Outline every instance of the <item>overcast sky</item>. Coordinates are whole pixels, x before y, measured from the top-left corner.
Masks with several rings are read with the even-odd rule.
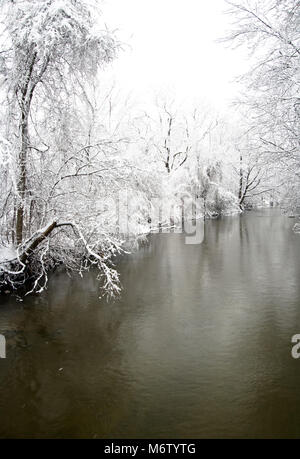
[[[237,91],[237,86],[231,81],[245,69],[246,61],[244,54],[239,50],[232,50],[222,44],[216,43],[217,39],[223,36],[230,26],[230,17],[223,13],[227,6],[224,0],[105,0],[102,10],[108,27],[118,29],[118,36],[131,46],[125,48],[113,66],[113,73],[117,83],[129,91],[133,91],[134,95],[142,101],[153,99],[153,94],[166,92],[182,101],[206,98],[219,108],[224,108]]]

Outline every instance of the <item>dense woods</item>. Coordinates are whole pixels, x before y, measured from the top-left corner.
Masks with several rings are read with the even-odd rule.
[[[222,40],[231,46],[247,46],[250,52],[251,70],[240,79],[244,94],[236,103],[236,120],[219,113],[204,103],[187,110],[168,97],[154,97],[153,106],[140,110],[118,96],[113,86],[104,90],[101,81],[107,65],[123,51],[117,37],[107,29],[99,10],[99,4],[82,0],[13,0],[2,0],[1,5],[1,38],[0,71],[1,78],[0,179],[0,290],[9,292],[26,287],[24,292],[40,292],[46,287],[49,272],[58,265],[81,275],[92,267],[98,268],[101,293],[112,297],[120,292],[119,276],[114,266],[114,257],[158,227],[179,224],[182,218],[183,197],[200,198],[199,216],[208,218],[244,211],[246,207],[278,205],[296,214],[300,196],[299,111],[299,3],[295,0],[250,1],[227,2],[233,22],[232,31]],[[120,207],[123,199],[129,207],[126,225],[120,223]],[[158,225],[153,224],[154,201],[159,205]]]

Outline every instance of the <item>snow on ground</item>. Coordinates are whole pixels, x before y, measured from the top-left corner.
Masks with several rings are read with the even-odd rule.
[[[7,246],[0,246],[0,263],[2,263],[13,259],[17,257],[15,249],[11,246],[5,247]]]

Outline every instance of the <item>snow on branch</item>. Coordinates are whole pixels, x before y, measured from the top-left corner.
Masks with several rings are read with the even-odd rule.
[[[15,290],[23,285],[27,295],[34,292],[39,293],[46,288],[48,280],[48,272],[52,265],[56,261],[51,254],[52,244],[55,248],[55,239],[59,233],[53,235],[55,229],[71,227],[75,238],[75,243],[81,242],[82,248],[79,255],[73,253],[71,249],[65,250],[60,261],[61,264],[65,264],[66,267],[71,266],[73,271],[77,270],[80,275],[92,266],[98,268],[99,272],[98,278],[101,283],[101,287],[104,297],[113,298],[119,295],[121,290],[119,276],[117,271],[113,266],[111,259],[113,256],[122,252],[121,244],[117,242],[108,236],[101,240],[94,242],[93,247],[89,244],[78,224],[74,222],[59,222],[54,221],[39,230],[34,234],[21,246],[17,252],[1,249],[0,252],[1,257],[0,262],[0,290],[11,289]],[[26,289],[29,284],[30,290]]]

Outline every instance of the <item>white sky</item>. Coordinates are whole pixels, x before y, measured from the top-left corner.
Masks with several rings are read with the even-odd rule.
[[[113,76],[120,87],[133,92],[134,97],[141,101],[153,101],[156,94],[167,93],[178,100],[194,102],[205,97],[218,108],[225,108],[229,101],[237,92],[237,86],[232,80],[246,69],[245,54],[240,50],[232,50],[223,44],[214,42],[230,28],[230,17],[223,13],[227,6],[224,0],[105,0],[102,10],[105,21],[110,29],[118,29],[118,37],[128,45],[113,65]]]

